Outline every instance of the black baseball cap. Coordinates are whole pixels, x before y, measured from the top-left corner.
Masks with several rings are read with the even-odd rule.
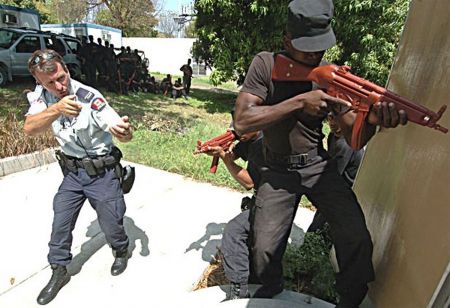
[[[336,43],[336,38],[331,26],[331,21],[333,16],[334,6],[332,0],[294,0],[289,3],[289,8],[287,30],[291,35],[291,41],[294,48],[300,51],[307,52],[316,52],[325,50],[335,45]]]

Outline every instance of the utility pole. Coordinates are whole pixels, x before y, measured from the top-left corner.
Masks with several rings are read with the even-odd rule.
[[[179,17],[174,17],[174,21],[179,25],[178,31],[178,35],[179,39],[182,35],[182,32],[185,28],[186,24],[190,22],[194,19],[195,15],[192,3],[190,4],[181,6],[181,14],[177,16]]]

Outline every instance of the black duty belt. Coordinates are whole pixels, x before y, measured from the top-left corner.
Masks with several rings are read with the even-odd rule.
[[[289,155],[285,155],[273,152],[266,148],[265,153],[266,159],[268,163],[272,163],[278,165],[282,165],[287,167],[291,167],[295,168],[295,167],[307,165],[309,163],[311,163],[314,158],[319,155],[319,150],[316,148],[309,151],[305,153]]]
[[[105,170],[116,166],[119,162],[114,156],[110,155],[94,157],[79,158],[68,156],[61,152],[60,150],[55,153],[58,161],[63,171],[66,167],[70,172],[77,172],[78,168],[85,169],[89,176],[93,176],[103,174]]]

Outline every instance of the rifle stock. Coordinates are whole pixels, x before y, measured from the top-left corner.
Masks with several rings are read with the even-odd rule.
[[[275,64],[272,74],[272,80],[279,81],[311,81],[316,83],[320,88],[325,90],[327,94],[351,102],[353,109],[358,113],[353,127],[351,145],[355,149],[359,149],[363,146],[362,141],[362,129],[365,123],[366,118],[372,105],[382,102],[393,103],[398,110],[404,110],[408,116],[408,121],[447,133],[448,129],[436,123],[446,110],[447,106],[443,105],[437,113],[425,107],[398,95],[388,90],[369,81],[350,73],[350,67],[346,66],[327,65],[316,67],[309,67],[293,60],[282,54],[277,54],[275,60]]]

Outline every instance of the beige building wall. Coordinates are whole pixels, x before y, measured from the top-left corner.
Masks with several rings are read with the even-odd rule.
[[[405,127],[382,131],[376,135],[369,145],[356,181],[355,190],[366,215],[366,219],[374,241],[374,262],[377,278],[371,285],[369,296],[375,307],[386,308],[420,308],[427,307],[450,261],[450,133],[444,134],[435,130],[410,123]],[[395,63],[392,69],[388,89],[436,111],[444,104],[450,105],[450,0],[412,0],[410,10]],[[450,108],[443,116],[439,122],[442,126],[450,128]]]

